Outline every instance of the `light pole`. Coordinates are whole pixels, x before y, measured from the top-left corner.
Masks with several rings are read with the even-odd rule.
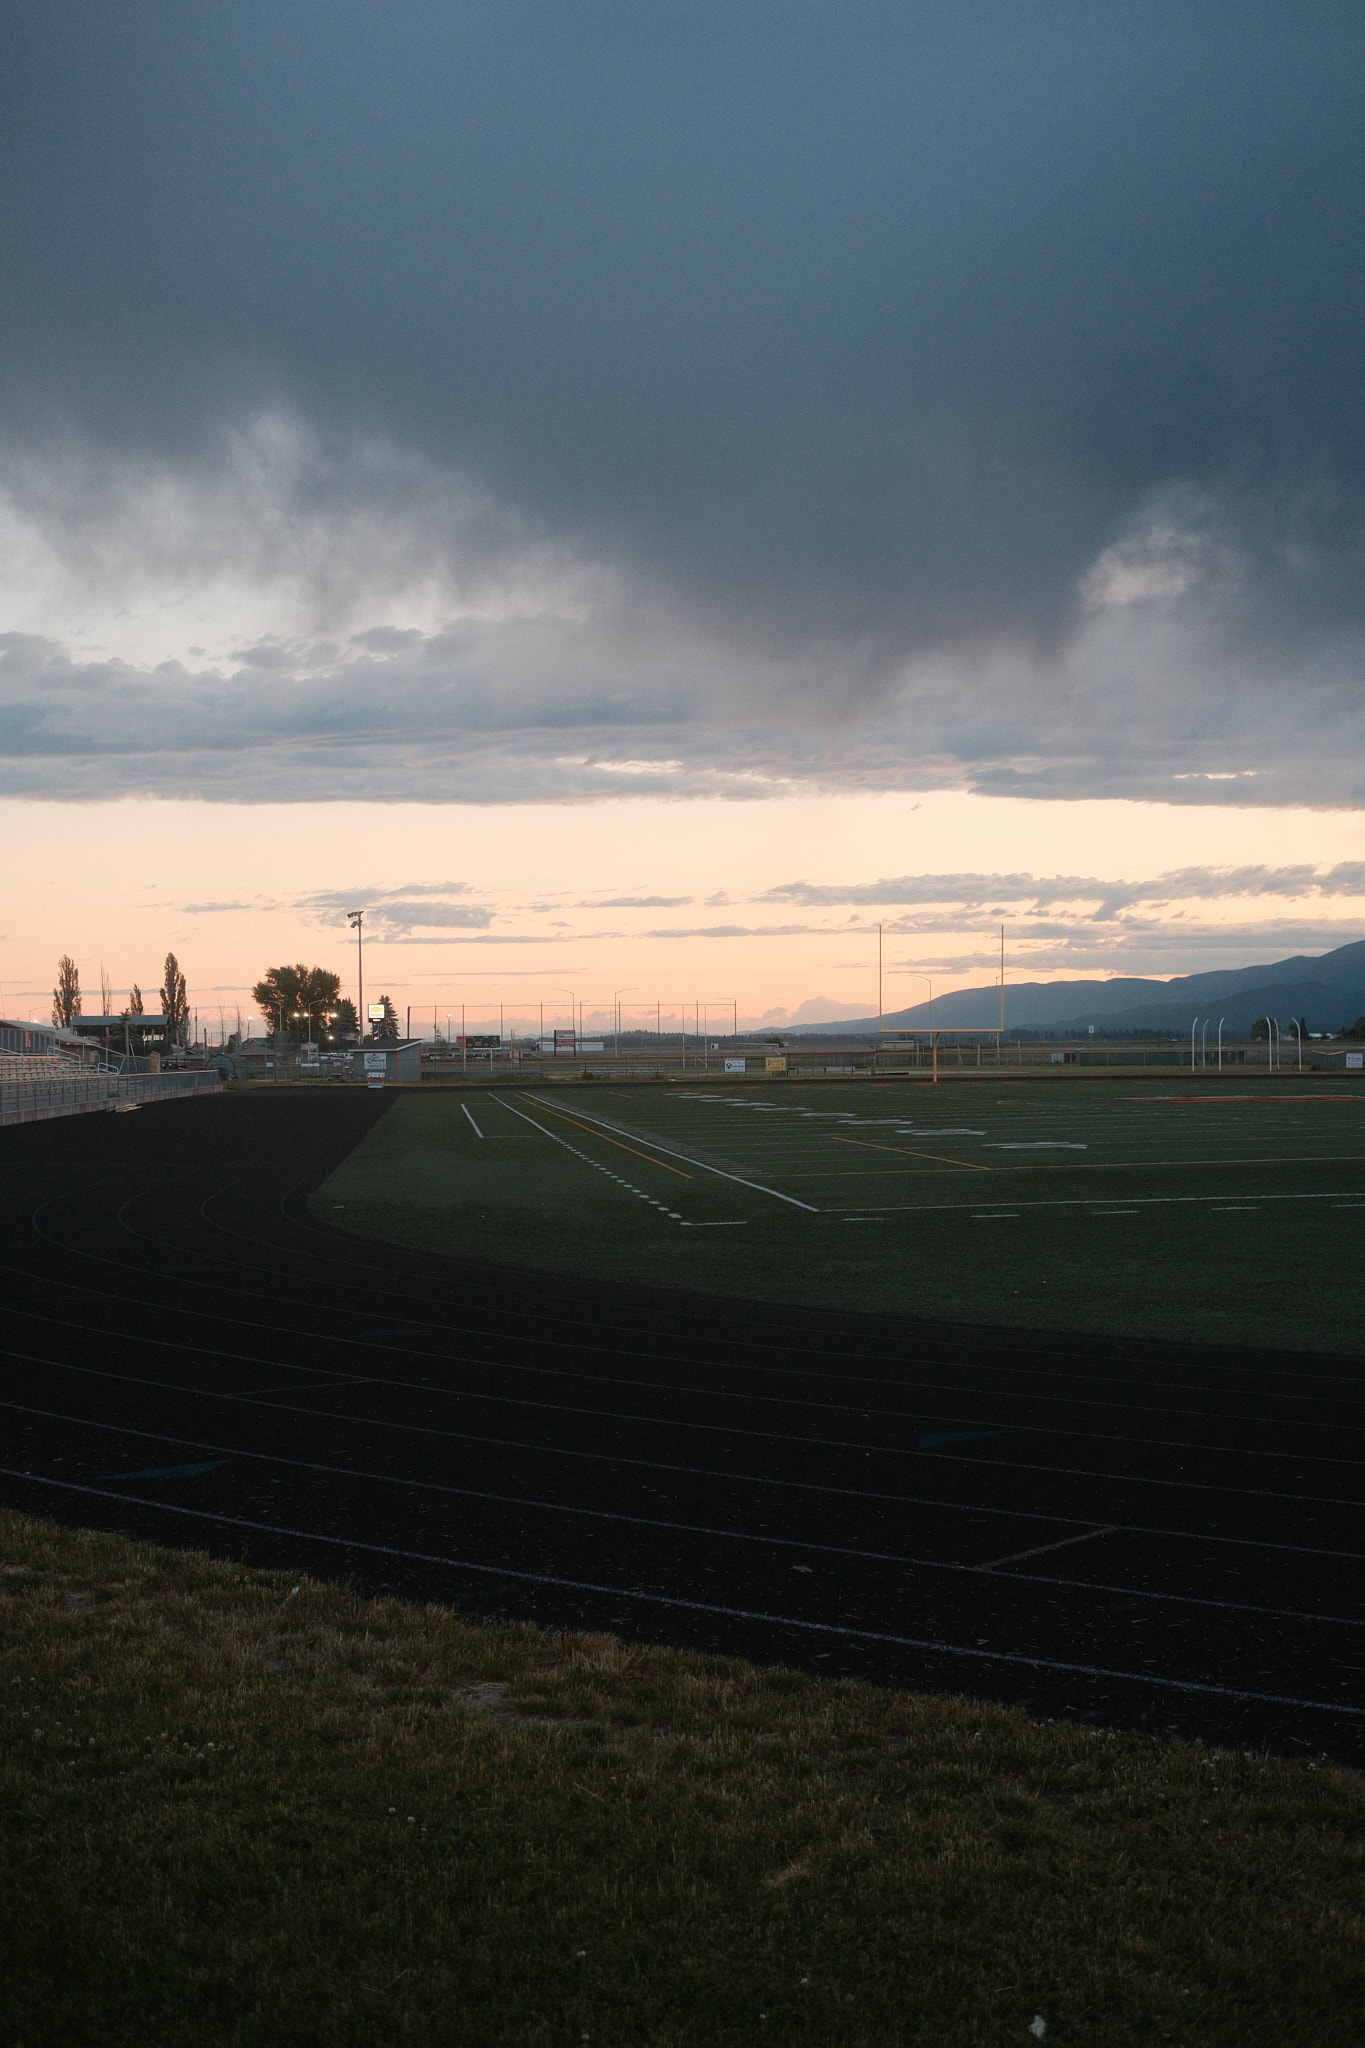
[[[1293,1020],[1297,1038],[1297,1070],[1302,1073],[1302,1033],[1301,1022]]]
[[[1207,1030],[1210,1019],[1206,1017],[1204,1021],[1201,1037],[1201,1068],[1207,1069]]]
[[[1223,1070],[1222,1043],[1222,1035],[1225,1019],[1220,1017],[1218,1028],[1218,1069],[1221,1074]]]
[[[364,1042],[365,1022],[363,983],[363,931],[364,909],[346,912],[350,927],[356,932],[358,947],[358,994],[357,1017],[359,1032],[359,1041],[362,1046]]]
[[[614,1061],[619,1061],[620,1017],[619,995],[623,993],[631,992],[638,988],[638,985],[627,985],[623,988],[614,992],[614,1014],[615,1026],[614,1049]]]
[[[1199,1019],[1196,1017],[1192,1020],[1191,1033],[1191,1068],[1192,1074],[1195,1069],[1195,1041],[1197,1028]]]

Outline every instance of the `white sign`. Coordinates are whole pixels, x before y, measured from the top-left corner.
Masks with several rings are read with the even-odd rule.
[[[1365,1053],[1357,1052],[1347,1052],[1345,1056],[1345,1065],[1347,1069],[1362,1069],[1365,1065]]]
[[[386,1070],[386,1053],[369,1051],[363,1054],[365,1073],[377,1072],[382,1076]]]
[[[724,1062],[724,1072],[729,1073],[745,1073],[746,1065],[744,1058],[726,1058]]]
[[[383,1003],[373,1004],[367,1005],[367,1016],[371,1021],[380,1022],[384,1021],[385,1012]]]

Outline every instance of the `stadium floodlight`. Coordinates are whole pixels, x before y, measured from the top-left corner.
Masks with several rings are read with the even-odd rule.
[[[356,933],[358,945],[358,988],[357,1015],[362,1045],[364,1036],[365,1014],[363,987],[363,932],[364,908],[345,912],[349,925]]]

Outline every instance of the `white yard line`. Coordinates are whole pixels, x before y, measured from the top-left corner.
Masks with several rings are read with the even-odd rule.
[[[475,1131],[476,1136],[482,1139],[485,1135],[481,1130],[474,1118],[470,1110],[465,1104],[461,1105],[464,1114]]]

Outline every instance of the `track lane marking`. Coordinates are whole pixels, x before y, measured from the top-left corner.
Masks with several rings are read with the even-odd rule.
[[[390,1485],[478,1500],[497,1505],[727,1541],[805,1551],[873,1563],[894,1563],[907,1569],[965,1575],[994,1572],[1005,1565],[1117,1531],[1106,1526],[1001,1559],[973,1565],[770,1534],[763,1530],[727,1529],[681,1522],[661,1517],[523,1497],[409,1475],[369,1471],[312,1460],[221,1445],[9,1401],[0,1401],[0,1408],[111,1434],[223,1453],[208,1463],[99,1475],[105,1481],[192,1477],[223,1469],[240,1459],[343,1478],[371,1485]],[[1100,1594],[1116,1594],[1159,1603],[1198,1606],[1342,1627],[1365,1628],[1365,1617],[1322,1614],[1200,1596],[1010,1572],[1010,1583],[1047,1585]]]
[[[1092,1541],[1117,1531],[1112,1524],[1095,1529],[979,1564],[970,1568],[979,1572],[992,1572],[1006,1566],[1061,1549]],[[1023,1575],[1026,1582],[1035,1575]],[[1077,1582],[1061,1582],[1069,1584]]]
[[[1247,1690],[1195,1681],[968,1646],[740,1608],[626,1587],[490,1565],[218,1513],[1,1467],[0,1477],[147,1508],[231,1527],[247,1528],[274,1538],[319,1543],[332,1548],[400,1558],[492,1578],[544,1585],[747,1621],[844,1639],[876,1642],[930,1653],[1129,1682],[1163,1690],[1182,1691],[1365,1718],[1365,1707]]]
[[[256,1404],[319,1421],[387,1428],[401,1433],[514,1450],[539,1456],[616,1465],[627,1468],[792,1492],[813,1493],[841,1499],[930,1507],[941,1513],[1041,1521],[1056,1525],[1083,1521],[1091,1529],[1094,1520],[1058,1512],[955,1502],[936,1496],[916,1496],[750,1472],[691,1466],[657,1458],[634,1457],[620,1450],[600,1451],[522,1439],[506,1439],[471,1430],[373,1419],[289,1406],[274,1399],[260,1398]],[[1365,1553],[1253,1538],[1145,1525],[1113,1525],[1115,1531],[1163,1540],[1195,1542],[1365,1563]],[[195,1398],[230,1400],[241,1398],[193,1387],[54,1360],[32,1360],[86,1377],[117,1380],[163,1392],[168,1389]],[[1275,1497],[1264,1489],[1214,1488],[1198,1482],[1176,1482],[1203,1491],[1250,1493],[1256,1499]],[[1338,1506],[1355,1506],[1356,1502],[1295,1495],[1282,1498]],[[1072,1471],[1064,1476],[1108,1478],[1112,1475]]]

